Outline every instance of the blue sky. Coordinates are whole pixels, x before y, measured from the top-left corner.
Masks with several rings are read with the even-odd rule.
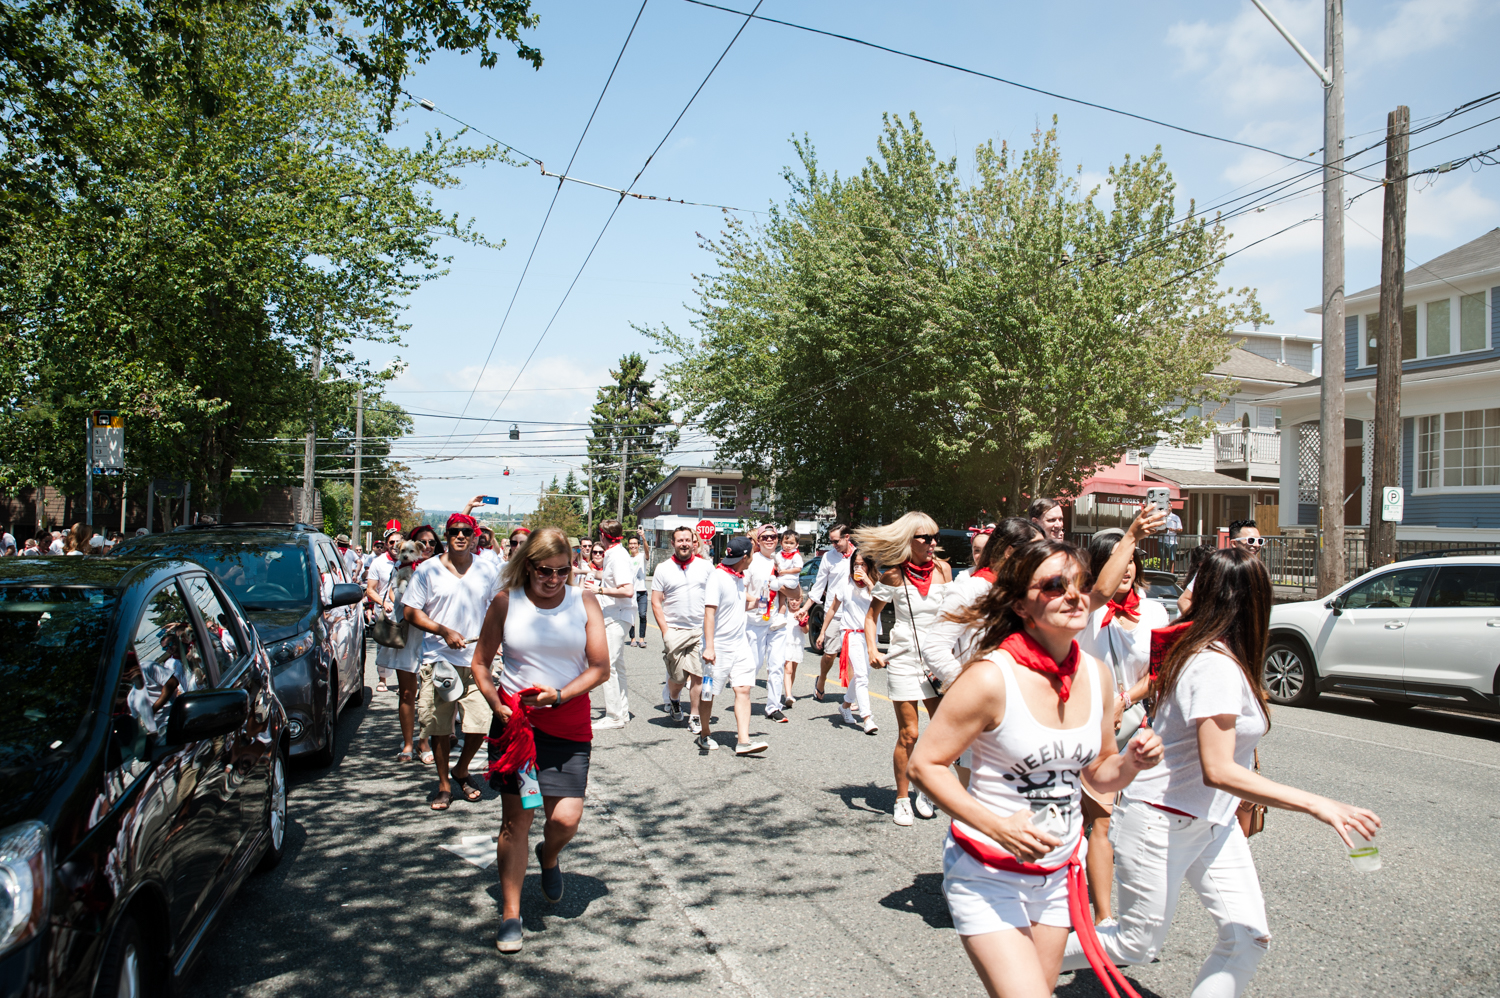
[[[688,326],[694,274],[710,265],[696,234],[718,232],[723,216],[714,209],[626,200],[560,312],[557,307],[616,200],[610,193],[570,184],[562,191],[504,330],[495,338],[555,186],[534,168],[491,167],[466,173],[463,187],[439,192],[439,206],[473,220],[502,250],[450,244],[451,272],[411,297],[405,347],[366,346],[361,354],[378,366],[398,358],[407,364],[389,396],[414,411],[472,417],[423,416],[399,453],[457,455],[454,461],[413,463],[424,477],[419,500],[428,509],[452,508],[477,492],[527,511],[538,486],[580,464],[582,430],[554,424],[581,424],[612,363],[623,353],[652,348],[631,324]],[[1065,160],[1080,166],[1086,187],[1126,154],[1141,155],[1160,143],[1178,182],[1180,208],[1293,173],[1280,159],[778,25],[750,23],[635,188],[641,192],[760,211],[787,195],[781,169],[794,160],[789,138],[807,133],[827,170],[854,173],[873,151],[883,112],[916,113],[934,146],[967,167],[973,148],[988,139],[1022,145],[1056,113]],[[915,5],[873,0],[765,0],[759,13],[870,40],[1214,134],[1305,156],[1322,145],[1322,93],[1319,81],[1248,1],[1213,3],[962,3]],[[417,67],[408,90],[559,170],[566,164],[638,9],[636,0],[539,2],[540,25],[527,39],[546,55],[541,71],[507,58],[491,71],[458,56]],[[1415,123],[1499,88],[1492,54],[1500,7],[1471,0],[1351,4],[1346,12],[1346,131],[1351,151],[1380,140],[1390,109],[1407,103]],[[679,0],[650,0],[570,173],[609,186],[627,186],[743,20]],[[1221,280],[1256,287],[1279,333],[1316,336],[1319,319],[1303,312],[1320,298],[1320,226],[1315,221],[1233,257]],[[1500,225],[1500,168],[1464,169],[1410,186],[1408,261],[1422,261]],[[1379,191],[1358,200],[1347,216],[1347,287],[1351,292],[1379,282]],[[1321,210],[1315,189],[1301,199],[1232,220],[1233,250]],[[1413,168],[1429,167],[1500,143],[1500,120],[1412,152]],[[1268,5],[1316,56],[1322,51],[1322,3],[1270,0]],[[455,127],[440,115],[413,108],[396,141],[420,141],[423,129]],[[1436,127],[1423,142],[1500,115],[1496,104]],[[688,433],[679,463],[707,460],[712,444]],[[498,404],[555,311],[557,316],[512,395]],[[1383,172],[1378,151],[1366,155],[1369,178]],[[523,430],[520,444],[502,440],[513,421]],[[1370,185],[1351,179],[1349,196]]]

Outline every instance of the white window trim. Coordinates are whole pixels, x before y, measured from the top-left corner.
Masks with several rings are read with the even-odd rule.
[[[1443,416],[1450,412],[1472,411],[1472,407],[1457,409],[1437,409],[1402,414],[1402,419],[1411,418],[1413,422],[1413,445],[1412,496],[1500,494],[1500,485],[1452,486],[1443,485],[1424,487],[1419,486],[1421,450],[1421,422],[1422,417]],[[1439,432],[1438,463],[1437,474],[1440,482],[1446,470],[1443,460],[1443,436],[1446,431],[1446,422]],[[1479,405],[1478,409],[1495,408],[1491,406]]]
[[[1416,303],[1417,329],[1417,355],[1412,361],[1455,358],[1489,351],[1492,347],[1493,332],[1492,323],[1493,308],[1491,287],[1456,293],[1448,295],[1450,320],[1450,343],[1453,348],[1450,352],[1438,355],[1427,355],[1427,306],[1430,302],[1442,300],[1442,296],[1422,299]],[[1462,298],[1476,293],[1483,298],[1485,319],[1484,342],[1480,347],[1469,350],[1460,350]],[[1360,369],[1370,369],[1376,367],[1369,357],[1369,343],[1372,333],[1369,321],[1370,315],[1378,315],[1378,302],[1375,302],[1376,312],[1358,315],[1360,331],[1359,348]],[[1411,307],[1412,303],[1404,302],[1404,307]]]

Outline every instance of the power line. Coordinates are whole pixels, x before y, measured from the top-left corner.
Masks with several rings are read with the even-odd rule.
[[[755,7],[735,33],[655,148],[647,158],[629,185],[621,194],[580,266],[564,293],[560,302],[515,376],[510,387],[514,388],[560,313],[606,232],[624,201],[625,196],[635,185],[688,111],[747,26],[764,0],[758,0]],[[509,388],[491,414],[492,419],[509,396]]]

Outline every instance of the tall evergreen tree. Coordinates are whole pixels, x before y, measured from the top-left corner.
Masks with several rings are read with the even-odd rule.
[[[623,507],[627,525],[634,525],[633,507],[660,481],[664,467],[663,456],[678,444],[679,434],[672,424],[669,404],[656,393],[656,381],[646,379],[646,362],[637,352],[623,356],[611,374],[613,383],[600,388],[591,413],[591,434],[586,447],[594,472],[595,522],[615,516],[620,504],[620,468],[623,462],[627,469]]]

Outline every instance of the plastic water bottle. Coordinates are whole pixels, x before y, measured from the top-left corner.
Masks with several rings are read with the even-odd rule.
[[[543,798],[539,788],[537,773],[534,763],[528,763],[518,770],[518,778],[523,809],[535,809],[542,806]]]
[[[1372,843],[1366,843],[1357,846],[1349,851],[1349,859],[1357,871],[1364,873],[1371,873],[1382,869],[1382,861],[1380,857],[1378,848]]]
[[[704,675],[700,689],[700,700],[710,701],[714,699],[716,689],[716,685],[713,677],[709,675]]]

